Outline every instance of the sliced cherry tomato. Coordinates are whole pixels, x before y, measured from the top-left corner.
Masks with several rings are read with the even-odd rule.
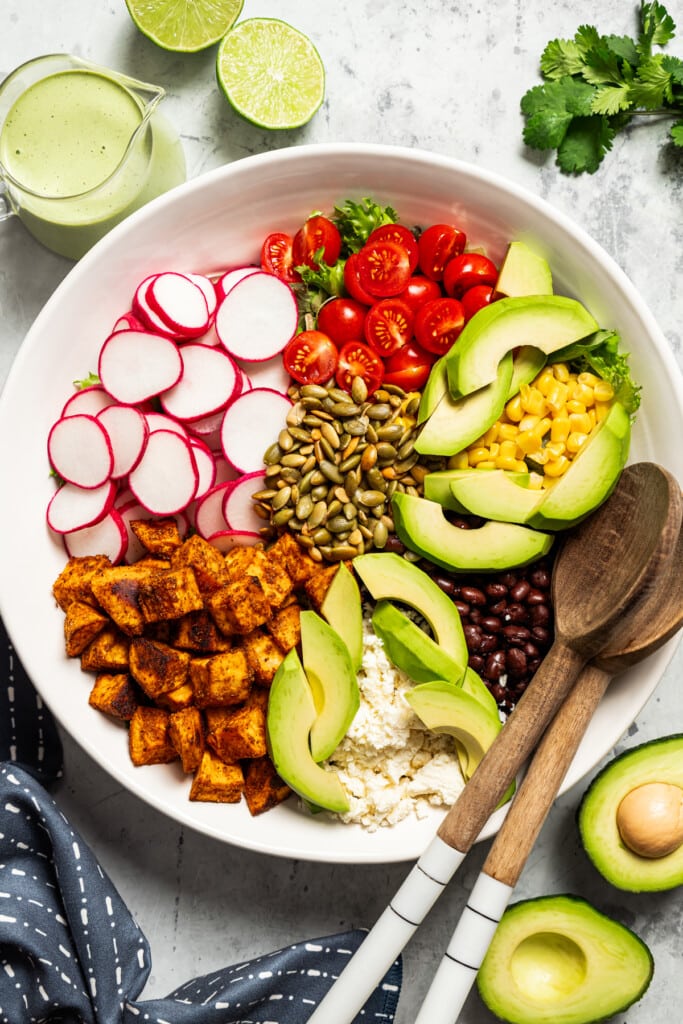
[[[418,240],[419,264],[420,268],[425,275],[433,280],[441,280],[446,264],[455,256],[463,252],[466,242],[466,234],[453,225],[445,224],[436,224],[430,226],[423,231]]]
[[[478,284],[466,290],[461,297],[461,301],[466,320],[469,320],[477,312],[489,304],[492,300],[494,292],[493,285]]]
[[[347,292],[356,300],[368,306],[372,305],[376,299],[364,289],[360,281],[358,270],[358,253],[351,253],[347,259],[344,266],[344,286]]]
[[[381,385],[384,372],[384,367],[381,359],[370,347],[360,342],[350,342],[340,350],[336,374],[336,379],[340,388],[350,392],[354,377],[358,376],[364,379],[369,394],[373,394]]]
[[[406,391],[419,390],[424,386],[437,356],[418,345],[415,341],[411,341],[403,347],[395,354],[385,360],[385,367],[384,384],[393,384],[402,388]]]
[[[350,341],[363,339],[363,329],[368,307],[351,298],[340,297],[330,299],[321,306],[317,318],[317,327],[331,338],[338,346]]]
[[[334,375],[338,361],[338,351],[331,339],[325,334],[316,330],[308,330],[299,333],[288,342],[283,352],[283,361],[285,368],[292,378],[302,384],[325,383]]]
[[[380,300],[371,306],[366,316],[364,328],[365,339],[371,347],[381,355],[386,357],[395,353],[412,338],[413,333],[414,315],[409,306],[397,297]]]
[[[487,257],[479,253],[469,252],[457,255],[448,263],[444,271],[443,282],[444,289],[449,296],[460,298],[465,291],[476,285],[495,285],[499,273],[494,263]]]
[[[465,319],[462,305],[457,299],[449,298],[441,298],[427,303],[418,310],[415,319],[415,335],[418,343],[431,352],[441,355],[449,351],[461,332],[465,323]]]
[[[376,298],[395,296],[405,288],[412,273],[409,254],[401,244],[390,240],[382,240],[375,242],[367,242],[358,253],[358,260],[357,264],[359,280],[363,289]]]
[[[315,256],[322,249],[322,260],[329,266],[334,265],[338,260],[341,250],[342,241],[340,233],[335,224],[326,217],[318,214],[309,218],[297,232],[293,240],[293,258],[295,266],[306,265],[313,268],[319,266]]]
[[[397,297],[406,302],[415,313],[425,302],[443,297],[440,285],[435,281],[423,275],[412,275],[406,287]]]
[[[403,225],[393,223],[379,226],[372,231],[368,237],[367,242],[369,244],[374,242],[387,240],[395,242],[403,246],[409,256],[411,270],[411,274],[418,265],[418,246],[416,238],[410,230]]]
[[[300,280],[298,273],[294,270],[293,253],[293,240],[291,236],[283,232],[275,232],[268,235],[264,241],[261,250],[260,261],[262,269],[288,283],[293,283]]]

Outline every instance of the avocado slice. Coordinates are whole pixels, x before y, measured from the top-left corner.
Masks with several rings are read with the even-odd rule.
[[[443,508],[436,502],[397,491],[391,500],[396,532],[400,540],[408,547],[439,566],[458,571],[497,571],[525,565],[545,555],[553,544],[552,535],[515,524],[490,521],[475,529],[464,530],[452,525],[445,517]]]
[[[643,941],[627,927],[603,914],[585,900],[569,895],[555,895],[521,901],[510,906],[502,917],[478,974],[477,985],[484,1003],[499,1019],[516,1024],[586,1024],[610,1018],[641,998],[652,979],[654,964],[650,951]]]
[[[469,514],[469,509],[457,499],[451,484],[476,472],[480,476],[485,473],[504,472],[495,470],[467,468],[435,471],[426,475],[423,482],[423,492],[426,499],[438,502],[444,509],[461,513],[465,515]],[[530,477],[528,472],[505,471],[507,476],[522,487],[527,487]]]
[[[318,763],[330,757],[346,733],[358,709],[360,701],[357,679],[348,649],[344,641],[336,631],[315,612],[309,610],[300,612],[303,668],[313,695],[317,716],[310,729],[310,749],[313,760]]]
[[[353,574],[343,561],[334,576],[320,608],[321,614],[344,641],[348,649],[354,670],[358,671],[361,667],[363,651],[363,628],[362,605],[358,584]]]
[[[452,475],[449,485],[455,504],[460,506],[468,512],[486,519],[503,522],[524,524],[528,522],[550,492],[539,489],[529,489],[530,474],[526,473],[514,473],[502,470],[480,470],[473,468],[459,471]]]
[[[343,813],[349,810],[349,802],[338,776],[318,765],[312,757],[309,745],[309,734],[318,715],[313,695],[296,650],[292,648],[278,668],[270,688],[267,717],[267,736],[268,750],[278,775],[304,800],[333,812]]]
[[[423,423],[430,416],[440,402],[443,396],[448,393],[448,380],[444,355],[433,364],[422,392],[417,415],[417,424]]]
[[[614,886],[625,891],[639,892],[668,890],[683,883],[683,734],[674,734],[641,744],[612,759],[593,780],[582,798],[577,815],[580,836],[587,854],[599,872]]]
[[[467,395],[493,382],[496,378],[499,363],[507,353],[522,345],[536,347],[547,355],[598,330],[598,324],[587,310],[577,300],[557,295],[539,295],[503,298],[484,307],[466,324],[457,341],[446,356],[449,387],[452,394]]]
[[[499,716],[499,711],[497,703],[495,699],[480,676],[472,668],[468,666],[461,684],[463,691],[481,703],[491,712]]]
[[[430,626],[436,642],[457,665],[466,666],[468,653],[460,616],[453,602],[426,572],[399,555],[389,552],[376,552],[355,557],[351,564],[375,600],[389,599],[398,601],[414,608]]]
[[[459,685],[462,681],[467,662],[457,661],[443,649],[422,629],[390,601],[382,600],[376,604],[372,617],[372,624],[375,632],[380,639],[391,662],[403,671],[413,680],[419,683],[437,679],[449,681],[452,685]]]
[[[548,262],[520,239],[511,242],[501,265],[494,292],[504,296],[523,296],[553,294],[552,272]]]
[[[515,396],[520,390],[523,385],[531,383],[547,363],[547,356],[538,348],[528,345],[524,345],[515,352],[513,360],[513,373],[506,401]]]

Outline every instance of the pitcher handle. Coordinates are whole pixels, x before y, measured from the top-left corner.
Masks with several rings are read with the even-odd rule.
[[[17,210],[13,202],[10,194],[5,183],[0,180],[0,221],[3,221],[17,214]]]

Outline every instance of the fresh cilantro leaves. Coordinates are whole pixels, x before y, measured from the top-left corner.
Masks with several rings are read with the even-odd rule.
[[[603,35],[593,26],[581,25],[572,39],[555,39],[548,43],[541,57],[540,68],[545,84],[532,87],[521,99],[521,109],[525,119],[524,140],[528,146],[543,150],[557,150],[557,164],[564,173],[595,172],[612,145],[615,135],[638,115],[658,115],[677,119],[670,127],[668,140],[676,146],[683,147],[683,59],[653,50],[663,47],[674,37],[675,24],[662,3],[642,2],[639,13],[639,30],[636,40],[627,36]]]

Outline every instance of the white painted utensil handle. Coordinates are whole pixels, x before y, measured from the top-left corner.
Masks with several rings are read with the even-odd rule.
[[[462,914],[416,1019],[414,1024],[454,1024],[457,1020],[513,891],[512,887],[481,872],[472,890],[466,907]]]
[[[339,977],[310,1017],[308,1024],[350,1024],[359,1012],[439,897],[466,855],[435,837],[414,866],[390,903]]]

